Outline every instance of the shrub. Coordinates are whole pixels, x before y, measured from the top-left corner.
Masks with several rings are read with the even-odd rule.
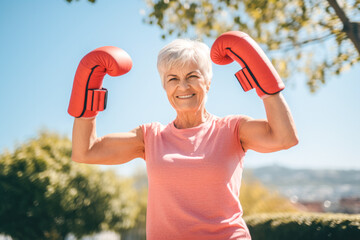
[[[279,214],[258,214],[249,216],[244,218],[250,231],[253,240],[280,240],[284,239],[299,240],[309,239],[310,240],[353,240],[360,239],[360,215],[338,214],[306,213],[285,213]]]
[[[64,239],[67,234],[72,233],[78,238],[105,230],[112,230],[118,232],[124,231],[134,226],[139,209],[136,205],[136,193],[130,181],[119,179],[115,173],[109,171],[105,172],[94,166],[72,162],[70,158],[71,154],[71,143],[69,139],[60,137],[55,134],[42,133],[38,138],[29,141],[16,148],[14,152],[0,154],[0,232],[11,236],[14,240],[19,239]]]

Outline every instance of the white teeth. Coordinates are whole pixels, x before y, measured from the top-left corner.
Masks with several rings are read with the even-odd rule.
[[[185,99],[186,98],[190,98],[195,95],[193,94],[190,95],[178,96],[176,97],[178,98]]]

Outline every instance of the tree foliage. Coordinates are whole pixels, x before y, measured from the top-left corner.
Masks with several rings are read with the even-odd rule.
[[[11,236],[14,240],[19,239],[64,239],[67,234],[71,233],[78,237],[98,232],[102,230],[112,230],[120,233],[132,227],[139,210],[136,204],[136,193],[129,180],[121,180],[111,171],[101,171],[95,167],[76,163],[70,160],[71,152],[71,143],[69,139],[60,137],[56,134],[42,133],[38,138],[31,140],[16,148],[13,153],[7,152],[0,155],[0,232]]]
[[[142,170],[138,170],[132,177],[132,178],[134,182],[134,187],[136,190],[138,195],[136,204],[140,210],[137,215],[134,227],[125,232],[121,235],[121,239],[124,240],[129,240],[138,239],[136,240],[146,239],[146,216],[147,208],[148,190],[148,186],[147,173]]]
[[[267,213],[271,213],[300,212],[301,210],[288,199],[284,197],[275,190],[266,187],[259,181],[253,177],[251,173],[245,172],[243,182],[240,191],[240,201],[244,212],[244,216],[249,216],[255,214]]]
[[[325,83],[331,76],[339,74],[360,61],[360,23],[356,22],[356,17],[360,15],[360,0],[338,1],[330,0],[242,0],[146,0],[148,8],[148,12],[144,19],[146,23],[160,27],[163,31],[163,38],[173,35],[185,37],[201,38],[206,37],[215,38],[224,32],[232,30],[239,30],[247,33],[258,42],[269,56],[279,73],[285,80],[291,77],[301,76],[306,77],[308,86],[312,92],[316,91],[320,85]]]

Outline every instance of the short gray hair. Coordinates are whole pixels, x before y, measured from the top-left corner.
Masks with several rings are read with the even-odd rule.
[[[162,82],[162,86],[164,87],[165,81],[165,73],[173,67],[184,67],[188,63],[192,61],[199,65],[201,73],[203,74],[206,81],[211,83],[212,75],[212,63],[210,57],[210,48],[204,43],[196,40],[182,39],[176,39],[161,49],[158,55],[157,64],[158,71]]]

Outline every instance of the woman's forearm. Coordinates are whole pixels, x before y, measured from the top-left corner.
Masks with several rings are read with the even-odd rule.
[[[297,144],[298,142],[297,132],[293,118],[289,108],[284,98],[281,93],[269,96],[263,100],[266,112],[268,124],[272,135],[273,139],[286,149],[291,147]]]
[[[96,118],[88,119],[79,118],[75,118],[73,127],[72,140],[72,160],[78,162],[83,162],[88,152],[97,139],[96,130]]]

